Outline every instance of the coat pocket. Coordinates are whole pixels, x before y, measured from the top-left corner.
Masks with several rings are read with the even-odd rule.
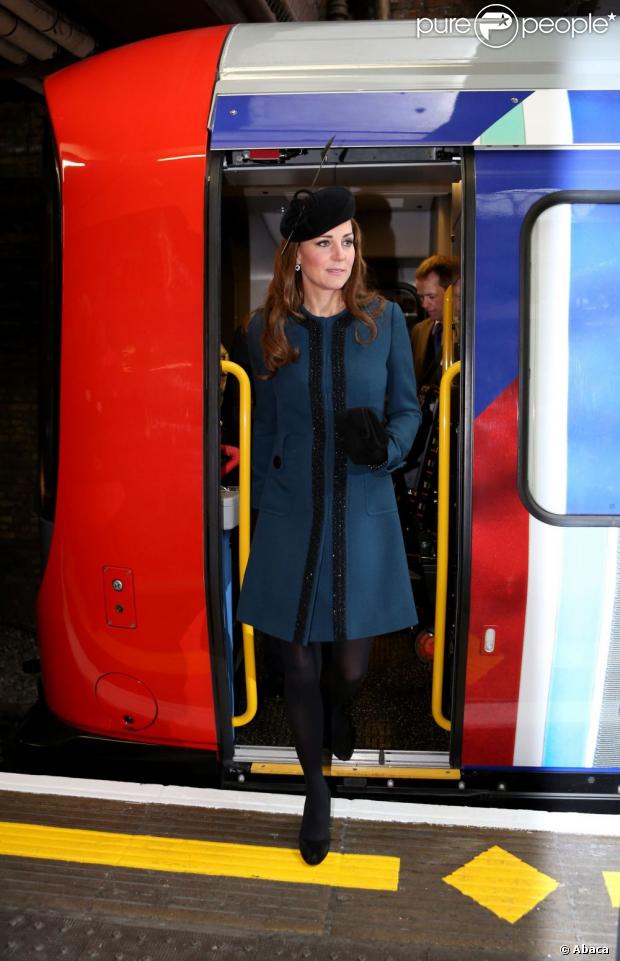
[[[364,477],[365,485],[366,510],[369,515],[374,515],[397,512],[397,506],[393,483],[390,475],[382,472],[370,472]]]
[[[291,464],[287,464],[287,434],[277,439],[272,452],[259,507],[259,511],[280,516],[285,516],[291,512],[292,489],[291,485],[294,480],[291,476]]]

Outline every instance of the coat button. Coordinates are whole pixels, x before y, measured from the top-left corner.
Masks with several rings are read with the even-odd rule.
[[[276,454],[273,458],[273,465],[275,469],[280,469],[282,464],[281,456],[277,455]]]

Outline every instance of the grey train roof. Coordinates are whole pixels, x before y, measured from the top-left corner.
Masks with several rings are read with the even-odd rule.
[[[273,24],[240,24],[231,29],[221,59],[215,95],[376,90],[478,90],[527,89],[620,90],[620,20],[609,21],[606,33],[593,33],[577,36],[532,34],[526,37],[516,36],[511,44],[498,49],[486,46],[474,36],[415,35],[420,28],[418,21],[380,21]]]

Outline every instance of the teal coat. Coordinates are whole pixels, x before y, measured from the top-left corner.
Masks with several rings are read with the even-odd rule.
[[[259,513],[237,612],[238,619],[278,638],[303,643],[360,638],[403,629],[417,622],[399,517],[390,473],[402,464],[414,440],[420,419],[410,342],[401,308],[388,301],[377,321],[378,337],[366,346],[355,340],[368,338],[367,328],[345,311],[332,317],[315,317],[304,310],[304,320],[289,319],[286,330],[290,344],[300,349],[299,359],[282,367],[270,381],[256,377],[265,372],[260,341],[264,321],[259,313],[253,316],[247,334],[256,392],[253,428],[252,500]],[[378,471],[352,463],[336,441],[333,414],[340,409],[368,406],[385,422],[389,438],[387,465]]]

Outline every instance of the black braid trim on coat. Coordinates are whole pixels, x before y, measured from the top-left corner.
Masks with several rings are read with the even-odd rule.
[[[338,642],[346,639],[346,521],[347,499],[347,455],[339,439],[338,432],[334,432],[333,512],[332,521],[333,579],[333,608],[334,640]],[[332,389],[334,414],[346,409],[346,375],[344,358],[346,327],[349,325],[341,321],[336,321],[333,328],[332,341]]]
[[[324,469],[325,423],[322,393],[322,354],[323,332],[321,324],[312,318],[307,318],[299,322],[309,331],[309,389],[312,424],[312,518],[309,542],[293,637],[294,642],[304,644],[310,599],[312,594],[325,511],[324,493],[325,473]]]

